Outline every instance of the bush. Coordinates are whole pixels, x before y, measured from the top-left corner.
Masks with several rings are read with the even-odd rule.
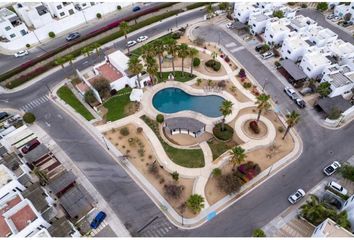
[[[48,35],[50,38],[55,38],[55,36],[56,36],[54,32],[49,32]]]
[[[164,121],[164,116],[162,114],[158,114],[156,117],[156,121],[159,123],[163,123]]]
[[[266,237],[266,235],[263,230],[258,228],[259,229],[254,229],[252,233],[252,237]]]
[[[328,114],[328,118],[332,120],[335,120],[341,117],[342,113],[342,111],[336,107],[333,107]]]
[[[26,44],[26,47],[29,48],[30,48],[31,45],[30,44]]]
[[[110,92],[111,97],[112,96],[115,96],[117,94],[117,90],[116,89],[112,89]]]
[[[279,125],[278,130],[281,134],[282,133],[284,132],[284,127],[280,126]]]
[[[246,77],[246,73],[244,69],[242,68],[241,68],[238,74],[239,77],[241,78],[245,78]]]
[[[244,174],[248,180],[250,180],[254,178],[256,176],[261,172],[261,170],[258,164],[253,163],[253,162],[250,161],[246,163],[239,166],[237,169],[240,173]]]
[[[171,175],[173,179],[173,180],[178,181],[179,179],[179,173],[176,171],[174,171]]]
[[[143,128],[142,127],[138,127],[137,130],[138,135],[139,134],[143,132]]]
[[[148,170],[151,174],[156,175],[157,175],[159,170],[157,164],[153,164],[155,163],[151,164],[148,166]]]
[[[229,63],[230,62],[230,58],[227,56],[226,55],[224,59],[225,61],[225,62]]]
[[[306,3],[302,3],[301,6],[301,8],[307,8],[307,4]]]
[[[179,199],[180,198],[182,193],[184,189],[184,188],[185,187],[174,184],[167,184],[169,185],[164,185],[164,190],[166,195],[175,199]]]
[[[119,4],[117,7],[117,10],[121,10],[122,8]]]
[[[249,82],[244,82],[243,85],[244,88],[247,89],[251,88],[252,86],[253,85]]]
[[[220,80],[222,81],[218,81],[217,86],[220,88],[225,88],[226,86],[226,81],[224,80]]]
[[[274,63],[276,67],[280,67],[281,65],[279,61],[275,61]]]
[[[201,196],[197,194],[192,194],[188,199],[186,203],[187,207],[195,213],[195,214],[200,212],[204,206],[204,198]]]
[[[86,91],[84,95],[84,98],[87,103],[91,104],[95,102],[96,102],[96,98],[92,90],[91,89],[87,91]]]
[[[196,57],[193,59],[193,65],[194,67],[198,67],[200,64],[200,59]]]
[[[221,63],[215,60],[211,59],[209,60],[204,64],[208,67],[211,68],[215,71],[219,71],[221,67]]]
[[[105,98],[108,97],[111,90],[111,87],[109,81],[106,79],[101,78],[99,79],[95,79],[97,80],[93,81],[92,85],[98,92],[101,98]]]
[[[101,19],[102,17],[103,16],[99,13],[96,14],[97,19]]]
[[[240,180],[235,174],[231,173],[229,173],[229,174],[221,176],[218,180],[218,187],[223,191],[228,194],[231,194],[236,192],[240,190],[242,184],[241,184]]]
[[[226,141],[231,139],[233,135],[234,129],[230,126],[226,124],[224,124],[225,129],[222,131],[221,129],[222,125],[223,124],[219,123],[215,125],[213,129],[213,133],[215,137],[223,141]]]
[[[221,176],[222,172],[223,171],[219,168],[214,168],[212,171],[212,175],[216,177],[217,177]]]
[[[354,182],[354,166],[348,165],[344,165],[341,169],[341,173],[343,177],[350,180]]]
[[[124,127],[120,129],[120,134],[123,136],[128,136],[130,133],[128,128],[126,127]]]
[[[197,85],[198,87],[201,83],[202,81],[199,77],[197,80]]]
[[[287,4],[290,6],[293,6],[297,3],[295,2],[288,2]]]
[[[260,132],[260,131],[257,121],[254,120],[250,122],[249,125],[249,126],[251,129],[255,134],[259,134]]]
[[[36,118],[34,114],[30,112],[26,112],[23,116],[23,120],[25,123],[32,124],[34,121],[35,123]]]
[[[182,34],[179,32],[173,32],[171,35],[172,38],[175,39],[180,39],[180,38]]]

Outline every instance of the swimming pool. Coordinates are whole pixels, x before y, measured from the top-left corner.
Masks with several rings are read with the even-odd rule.
[[[169,114],[174,113],[181,111],[188,110],[198,112],[206,116],[211,117],[220,117],[221,115],[219,109],[221,105],[224,100],[224,98],[215,95],[203,96],[199,96],[191,95],[180,89],[172,87],[163,89],[156,93],[153,97],[153,106],[160,112]]]

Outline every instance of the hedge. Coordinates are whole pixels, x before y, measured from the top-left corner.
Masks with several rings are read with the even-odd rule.
[[[188,11],[189,10],[190,10],[204,6],[209,4],[209,2],[198,2],[193,4],[192,4],[186,7]]]
[[[69,42],[66,44],[38,57],[38,58],[31,60],[19,66],[14,68],[7,72],[0,75],[0,82],[7,80],[7,79],[20,73],[28,68],[33,66],[40,62],[41,62],[75,45],[100,34],[111,29],[118,27],[121,22],[126,21],[130,21],[141,16],[145,15],[176,4],[176,1],[171,3],[167,3],[159,7],[157,7],[136,13],[124,18],[111,23],[99,29],[89,33],[88,35],[82,37],[75,41]],[[150,25],[150,24],[161,20],[170,16],[174,15],[176,11],[173,11],[166,14],[162,14],[158,16],[155,16],[139,23],[131,27],[131,31],[133,31],[144,26]],[[104,38],[96,42],[101,43],[106,43],[113,40],[117,39],[117,33],[110,35],[113,37],[108,38]],[[88,46],[85,46],[71,53],[76,57],[81,54],[81,49]],[[141,27],[135,28],[134,26],[138,25]],[[183,10],[178,10],[177,13],[181,12]],[[151,22],[151,19],[155,20]],[[143,22],[146,25],[142,25]],[[119,38],[122,35],[118,35]],[[13,84],[14,85],[18,86],[19,85]],[[102,40],[106,39],[106,41]],[[94,43],[88,44],[90,45]]]
[[[199,66],[201,61],[200,60],[199,58],[195,57],[193,60],[193,65],[194,67],[198,67]]]
[[[211,68],[215,71],[219,71],[221,67],[221,63],[215,60],[211,59],[212,60],[208,60],[205,64],[206,66]]]

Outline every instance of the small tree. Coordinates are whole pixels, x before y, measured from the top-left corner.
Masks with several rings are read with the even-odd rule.
[[[300,120],[300,114],[295,111],[292,111],[292,112],[286,115],[286,122],[288,126],[287,127],[285,131],[284,135],[282,139],[284,140],[290,129],[291,128],[295,126]]]
[[[256,229],[254,229],[252,233],[252,237],[266,237],[266,235],[262,229],[258,228]]]
[[[241,186],[240,178],[233,173],[229,173],[229,174],[221,176],[218,181],[218,185],[221,190],[228,194],[232,194],[240,190]]]
[[[181,196],[184,189],[184,188],[185,187],[174,184],[166,184],[168,185],[164,185],[164,190],[166,195],[175,199],[179,199]]]
[[[29,48],[32,46],[30,44],[26,44],[26,47]]]
[[[157,175],[159,173],[159,169],[157,165],[158,164],[152,163],[154,164],[150,164],[148,168],[149,172],[150,173],[154,175]]]
[[[225,122],[226,116],[230,115],[232,113],[232,109],[233,103],[230,101],[226,100],[222,102],[222,105],[221,105],[219,110],[223,116],[221,127],[221,130],[224,131],[225,129]]]
[[[188,199],[186,203],[187,207],[195,213],[195,214],[200,212],[204,206],[204,198],[200,195],[196,194],[192,194]]]
[[[171,175],[173,179],[173,180],[178,181],[179,179],[179,173],[176,171],[174,171]]]
[[[164,116],[162,114],[158,114],[156,117],[156,121],[159,123],[163,123],[164,121]]]
[[[97,19],[101,19],[102,17],[101,13],[97,13],[96,15]]]
[[[342,113],[342,112],[339,108],[335,107],[334,108],[333,106],[328,114],[328,118],[332,120],[336,120],[336,119],[340,118],[340,117]]]
[[[87,103],[91,104],[95,102],[96,100],[96,98],[92,89],[91,89],[87,91],[86,91],[84,95],[84,98]]]
[[[25,123],[32,124],[34,121],[35,123],[36,118],[34,114],[30,112],[26,112],[23,116],[23,120]]]
[[[244,69],[242,67],[239,71],[238,76],[241,78],[245,78],[246,77],[246,73]]]
[[[202,81],[199,77],[197,80],[197,85],[198,87],[201,83]]]
[[[52,32],[52,31],[48,33],[48,36],[51,38],[55,38],[55,36],[56,36],[54,32]]]
[[[263,93],[261,95],[257,96],[257,100],[256,103],[258,110],[257,122],[259,121],[262,111],[265,110],[265,111],[269,109],[271,106],[269,102],[271,96]]]
[[[331,92],[332,91],[330,87],[332,85],[328,82],[324,82],[320,83],[320,84],[317,89],[317,92],[322,96],[320,97],[325,97],[329,95]]]
[[[237,164],[240,164],[245,161],[245,160],[247,156],[244,149],[240,146],[235,146],[231,151],[231,156],[230,163],[234,164],[233,165],[233,167],[234,169]]]
[[[121,10],[122,8],[119,4],[117,7],[117,10]]]
[[[324,10],[325,12],[328,8],[328,3],[326,2],[320,2],[319,4],[318,2],[316,9],[323,12]]]
[[[284,16],[284,12],[280,10],[275,10],[273,13],[273,17],[283,18]]]
[[[301,6],[301,8],[307,8],[308,5],[306,3],[302,3]]]
[[[110,96],[109,95],[111,88],[109,81],[106,79],[101,78],[103,79],[98,79],[93,82],[92,85],[98,92],[100,96],[100,97],[104,98],[108,96]]]

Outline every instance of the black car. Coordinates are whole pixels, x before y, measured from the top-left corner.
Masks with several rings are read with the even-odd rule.
[[[67,41],[71,41],[76,39],[80,37],[80,33],[78,32],[73,32],[75,33],[70,33],[66,38]]]
[[[4,112],[0,112],[0,120],[1,120],[9,116],[8,113]]]
[[[255,47],[255,51],[258,52],[262,49],[263,45],[258,45]]]

